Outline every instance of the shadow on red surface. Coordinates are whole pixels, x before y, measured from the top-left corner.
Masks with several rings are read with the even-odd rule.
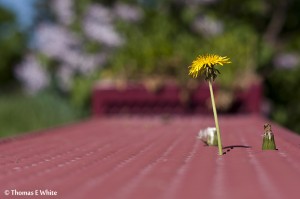
[[[226,154],[232,150],[236,148],[252,148],[252,146],[242,145],[232,145],[228,146],[223,147],[223,150],[226,150],[226,152],[223,152],[223,154]]]

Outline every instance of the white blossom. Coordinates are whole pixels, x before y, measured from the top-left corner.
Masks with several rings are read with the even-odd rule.
[[[115,30],[113,26],[109,24],[101,24],[93,22],[94,21],[87,20],[84,24],[84,29],[87,36],[94,40],[95,40],[104,44],[111,47],[115,47],[120,46],[123,42],[123,41],[119,35]]]
[[[219,21],[213,19],[209,17],[204,16],[200,16],[195,19],[192,25],[193,29],[197,32],[202,34],[203,36],[207,37],[216,36],[222,33],[224,28],[223,27],[223,23]]]
[[[78,68],[78,61],[82,55],[81,56],[82,52],[81,51],[74,49],[70,49],[66,50],[63,54],[64,56],[59,59],[64,63],[77,70]]]
[[[104,54],[94,55],[81,54],[77,54],[77,56],[67,56],[71,58],[72,59],[72,63],[70,63],[66,62],[59,66],[57,73],[58,82],[61,89],[65,91],[69,91],[72,87],[74,74],[77,73],[85,75],[89,75],[96,71],[97,69],[101,68],[106,61],[108,57]]]
[[[91,5],[87,10],[83,23],[83,28],[86,34],[90,38],[110,47],[115,47],[119,46],[123,43],[123,39],[121,37],[117,32],[111,22],[113,18],[112,14],[111,16],[111,11],[106,8],[103,7],[98,5]]]
[[[90,74],[94,72],[101,67],[102,67],[105,62],[106,62],[107,58],[105,54],[101,54],[97,55],[86,55],[78,57],[78,69],[80,73],[85,74]]]
[[[300,58],[298,54],[294,53],[284,53],[277,55],[274,60],[274,64],[276,68],[289,69],[291,69],[295,67],[300,64]]]
[[[119,17],[125,21],[134,22],[141,20],[142,16],[143,18],[143,14],[142,10],[137,7],[128,5],[123,3],[117,3],[114,8],[114,13]]]
[[[70,25],[72,22],[74,17],[73,8],[73,0],[53,0],[52,6],[55,13],[57,15],[60,22],[65,25]]]
[[[57,73],[58,84],[60,88],[64,91],[68,91],[72,88],[73,80],[74,71],[71,66],[67,65],[61,65],[58,70]]]
[[[32,94],[33,94],[41,90],[49,85],[49,76],[47,73],[40,64],[35,56],[30,54],[25,57],[24,61],[17,66],[15,70],[16,77],[23,83],[24,88],[27,93]]]
[[[220,0],[175,0],[173,1],[182,2],[188,5],[201,5],[212,4],[217,2]]]
[[[102,4],[91,4],[87,9],[85,14],[87,18],[91,19],[92,20],[96,21],[100,23],[112,23],[114,18],[114,17],[110,9],[101,5]]]
[[[107,59],[106,55],[103,54],[105,53],[99,54],[87,54],[83,52],[76,50],[72,50],[72,49],[65,52],[63,57],[61,59],[62,62],[67,65],[75,71],[76,71],[82,74],[88,74],[93,72],[104,64],[105,64]]]
[[[65,28],[61,26],[56,25],[44,24],[43,24],[38,27],[37,32],[37,47],[40,51],[41,52],[52,58],[55,58],[62,59],[65,57],[65,53],[69,51],[71,49],[78,48],[78,47],[80,43],[78,39],[70,32]]]

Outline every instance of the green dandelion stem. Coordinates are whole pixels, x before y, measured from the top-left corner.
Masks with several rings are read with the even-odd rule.
[[[223,155],[222,147],[221,138],[219,126],[217,114],[215,103],[213,90],[212,85],[212,80],[210,80],[208,81],[209,85],[210,92],[212,105],[214,117],[217,134],[218,144],[219,155]]]

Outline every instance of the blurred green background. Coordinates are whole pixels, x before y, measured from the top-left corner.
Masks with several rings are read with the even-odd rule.
[[[233,63],[220,71],[223,73],[217,81],[225,90],[244,89],[257,81],[262,82],[265,91],[262,111],[266,116],[300,134],[300,102],[300,93],[298,89],[300,85],[300,23],[300,2],[289,0],[248,0],[244,2],[236,0],[70,0],[32,0],[31,21],[25,25],[17,16],[18,12],[5,5],[5,0],[1,0],[0,9],[0,53],[1,57],[0,68],[0,136],[8,136],[77,121],[90,115],[90,106],[91,91],[96,82],[112,82],[117,85],[126,82],[146,82],[150,80],[163,81],[170,80],[185,88],[192,83],[187,74],[190,63],[198,54],[213,53],[230,57]]]

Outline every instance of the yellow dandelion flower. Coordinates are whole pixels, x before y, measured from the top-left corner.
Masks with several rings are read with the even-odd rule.
[[[205,55],[199,56],[193,61],[191,66],[189,66],[189,75],[190,75],[195,78],[198,77],[199,72],[201,74],[207,70],[212,71],[210,72],[215,72],[214,69],[214,66],[217,65],[222,65],[223,67],[223,64],[231,63],[227,57],[226,56],[224,57],[218,55],[212,54],[209,54]],[[206,78],[207,78],[212,75],[214,77],[216,76],[213,74],[206,74]],[[213,70],[209,70],[209,69],[213,69]],[[217,72],[219,72],[218,69]],[[208,71],[207,73],[209,73]]]

